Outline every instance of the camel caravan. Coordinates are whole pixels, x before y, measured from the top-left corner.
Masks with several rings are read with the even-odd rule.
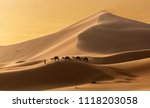
[[[70,57],[69,56],[61,57],[61,58],[57,56],[53,57],[55,58],[51,58],[51,60],[55,61],[55,62],[63,60],[68,61],[72,61],[70,60],[81,62],[89,62],[89,61],[88,57],[82,57],[78,56],[74,57],[76,56]]]

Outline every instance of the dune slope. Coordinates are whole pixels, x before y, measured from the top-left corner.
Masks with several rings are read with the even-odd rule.
[[[131,51],[119,53],[104,57],[92,57],[88,60],[90,60],[89,62],[96,64],[109,64],[122,63],[127,62],[134,61],[142,59],[150,58],[150,50],[140,50],[136,51]]]
[[[126,51],[141,50],[146,49],[150,49],[150,25],[140,22],[136,21],[138,22],[132,20],[123,18],[112,14],[104,14],[99,17],[99,23],[96,25],[91,27],[80,34],[79,34],[78,38],[78,42],[77,47],[83,50],[87,51],[91,52],[89,51],[100,53],[109,54],[121,52]]]
[[[56,88],[61,87],[81,84],[88,83],[99,80],[99,81],[112,80],[113,78],[113,76],[111,76],[103,72],[98,70],[91,66],[90,65],[76,62],[67,62],[63,61],[61,62],[55,63],[38,67],[38,68],[31,69],[14,71],[5,73],[6,72],[1,73],[0,76],[0,90],[43,90],[51,88]]]
[[[35,39],[12,45],[4,46],[0,46],[0,90],[150,90],[149,81],[150,83],[150,67],[149,69],[150,63],[150,24],[148,24],[141,22],[125,18],[112,14],[108,12],[101,12],[96,14],[82,20],[62,30],[52,34]],[[58,62],[55,62],[50,59],[55,56],[59,56],[60,58],[64,56],[70,56],[68,57],[77,56],[88,57],[89,62],[77,61],[72,59],[68,61],[62,59]],[[90,84],[94,81],[97,84]],[[43,60],[47,60],[45,64]]]

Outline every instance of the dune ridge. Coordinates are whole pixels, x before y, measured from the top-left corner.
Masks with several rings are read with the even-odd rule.
[[[96,25],[89,28],[83,32],[79,34],[78,38],[78,42],[77,47],[80,49],[91,52],[103,53],[104,54],[109,54],[127,51],[139,50],[150,49],[150,36],[149,38],[150,32],[150,24],[146,24],[142,22],[136,21],[135,21],[117,16],[109,13],[108,13],[101,15],[99,18],[99,23]]]
[[[150,40],[150,25],[142,22],[131,19],[125,18],[108,12],[99,12],[84,19],[55,33],[35,39],[19,43],[13,45],[3,46],[0,47],[0,90],[150,90],[149,82],[150,82]],[[71,57],[73,56],[88,57],[89,61],[87,62],[72,60],[66,61],[61,59],[59,62],[55,62],[50,59],[55,56],[63,57],[67,56]],[[93,81],[97,84],[92,84]],[[43,61],[46,60],[46,63]]]
[[[118,63],[127,62],[134,61],[142,59],[150,58],[150,50],[140,50],[136,51],[130,51],[119,53],[104,57],[92,57],[90,58],[91,62],[91,63],[100,64],[111,64]]]

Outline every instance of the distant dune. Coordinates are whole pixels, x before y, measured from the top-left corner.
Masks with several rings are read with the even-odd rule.
[[[0,90],[150,90],[150,34],[150,25],[133,19],[129,19],[107,12],[103,11],[90,16],[55,33],[35,39],[12,45],[4,46],[0,46]],[[57,55],[59,57],[59,61],[54,61],[50,59]],[[71,58],[67,61],[61,58],[67,56]],[[80,60],[73,59],[72,56],[79,56]],[[87,61],[84,61],[84,57],[88,59]]]
[[[104,57],[91,57],[90,60],[91,58],[91,63],[98,64],[112,64],[125,62],[134,61],[142,59],[150,58],[150,50],[140,50],[138,51],[131,51],[119,53]]]
[[[78,48],[82,49],[86,51],[90,51],[100,53],[108,54],[112,53],[116,53],[126,51],[141,50],[150,48],[150,25],[140,22],[138,22],[120,17],[112,14],[107,13],[109,14],[105,14],[99,17],[99,23],[96,25],[91,27],[80,34],[79,33],[78,42]]]

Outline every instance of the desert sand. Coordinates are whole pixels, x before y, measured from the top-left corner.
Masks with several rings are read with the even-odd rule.
[[[129,19],[107,12],[103,11],[95,14],[57,32],[52,34],[35,39],[11,45],[5,46],[0,46],[0,90],[7,90],[5,91],[14,90],[59,90],[88,91],[92,90],[96,91],[127,90],[150,90],[150,25],[143,22],[137,21],[133,19]],[[84,57],[88,58],[88,61],[78,61],[72,58],[74,56]],[[59,61],[50,60],[57,55],[60,59]],[[65,56],[70,56],[70,60],[61,59],[62,57],[67,57]]]

